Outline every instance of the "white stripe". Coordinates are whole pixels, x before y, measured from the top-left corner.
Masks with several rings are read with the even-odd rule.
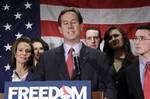
[[[59,46],[63,43],[63,38],[59,37],[49,36],[42,36],[42,38],[46,43],[47,41],[47,45],[48,44],[50,49],[55,48]],[[132,52],[135,56],[136,55],[135,50],[134,42],[131,38],[130,40],[130,43]],[[100,45],[101,52],[102,50],[103,52],[104,41],[102,41]],[[85,43],[85,40],[83,39],[80,40],[84,43]]]
[[[134,40],[132,39],[130,39],[130,44],[132,52],[136,57],[137,55],[135,51],[135,49]]]
[[[50,49],[53,48],[60,46],[63,42],[63,38],[59,37],[49,36],[42,36],[42,39],[48,44]]]
[[[150,22],[150,6],[147,6],[143,7],[131,8],[127,8],[105,9],[89,9],[81,8],[79,9],[81,13],[84,18],[84,23],[93,24],[119,24],[136,23],[141,23]],[[46,20],[57,21],[58,16],[61,10],[65,8],[64,6],[59,6],[47,5],[41,4],[40,6],[41,16],[41,20]]]
[[[62,37],[48,36],[42,36],[41,38],[48,44],[50,49],[54,48],[59,46],[64,42]],[[84,43],[85,43],[85,40],[83,39],[80,40]]]
[[[59,37],[46,36],[42,36],[42,39],[48,44],[50,49],[55,48],[59,46],[63,43],[63,38]],[[133,39],[130,39],[131,50],[134,55],[138,55],[135,53],[135,48]],[[100,45],[101,52],[102,50],[103,52],[104,42],[104,41],[102,41]],[[84,39],[81,39],[82,42],[86,44]]]

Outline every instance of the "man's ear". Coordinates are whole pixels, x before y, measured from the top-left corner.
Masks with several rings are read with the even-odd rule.
[[[83,24],[80,24],[81,28],[80,29],[81,33],[83,30],[83,26],[84,28]]]
[[[59,25],[58,28],[59,31],[61,35],[62,33],[62,29]]]

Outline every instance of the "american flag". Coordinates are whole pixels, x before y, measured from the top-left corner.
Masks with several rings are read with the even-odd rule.
[[[78,7],[84,20],[83,21],[84,24],[82,34],[81,32],[81,36],[82,40],[84,38],[85,28],[89,27],[90,26],[94,26],[99,27],[102,33],[102,36],[104,36],[104,34],[109,27],[114,25],[123,28],[128,35],[129,38],[132,39],[134,36],[135,31],[135,27],[140,24],[150,24],[150,0],[41,0],[40,8],[41,14],[40,12],[41,20],[41,34],[45,41],[46,40],[50,45],[50,47],[55,47],[61,43],[62,38],[57,28],[57,19],[59,14],[61,10],[69,6],[70,7]],[[132,40],[131,40],[131,44],[132,44]]]
[[[84,27],[81,36],[82,40],[84,37],[85,28],[91,26],[95,26],[100,28],[103,36],[105,32],[109,27],[114,25],[123,28],[126,32],[131,40],[134,36],[135,31],[135,27],[139,24],[150,24],[150,0],[39,0],[41,1],[35,0],[1,0],[0,5],[0,71],[5,70],[3,71],[8,71],[10,68],[10,56],[11,46],[14,41],[22,35],[32,37],[37,37],[41,36],[49,45],[52,48],[57,46],[61,44],[63,41],[62,37],[58,31],[57,24],[57,19],[59,14],[61,10],[67,7],[78,7],[84,19]]]
[[[0,3],[0,71],[2,74],[2,71],[10,71],[11,47],[14,41],[22,36],[27,36],[32,38],[33,37],[40,37],[40,4],[38,0],[2,0]],[[1,79],[4,76],[0,75]]]

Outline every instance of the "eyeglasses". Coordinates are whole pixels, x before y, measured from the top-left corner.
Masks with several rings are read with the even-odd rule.
[[[93,37],[88,37],[85,39],[89,40],[93,40],[91,39],[97,40],[101,38],[98,36],[91,36]]]
[[[150,38],[147,38],[143,36],[135,36],[134,40],[144,41],[145,40],[150,40]]]

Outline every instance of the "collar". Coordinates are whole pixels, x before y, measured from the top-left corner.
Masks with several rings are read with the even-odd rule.
[[[150,61],[145,60],[144,57],[140,56],[139,56],[139,63],[143,65],[141,66],[144,66],[145,67],[147,63],[150,63]]]
[[[69,49],[72,48],[74,49],[74,52],[79,54],[82,47],[82,43],[80,41],[79,43],[73,46],[71,46],[67,44],[64,43],[63,45],[65,53],[68,53]]]

